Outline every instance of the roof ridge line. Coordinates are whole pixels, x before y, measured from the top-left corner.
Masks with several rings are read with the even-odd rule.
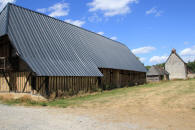
[[[97,35],[105,38],[109,40],[114,41],[114,42],[122,45],[128,48],[125,44],[118,41],[114,40],[102,35],[96,33],[87,29],[80,27],[77,26],[70,23],[64,21],[50,16],[36,11],[34,10],[29,9],[18,5],[11,3],[9,3],[5,6],[11,5],[24,9],[28,11],[29,11],[45,16],[51,18],[60,22],[62,22],[70,25],[78,28],[83,30]]]

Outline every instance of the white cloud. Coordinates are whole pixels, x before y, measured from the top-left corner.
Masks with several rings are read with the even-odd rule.
[[[146,15],[148,15],[153,14],[157,17],[162,15],[163,11],[159,10],[155,7],[151,8],[150,10],[146,11]]]
[[[93,22],[101,22],[102,20],[101,16],[100,18],[95,12],[92,16],[88,17],[88,21]]]
[[[96,34],[103,35],[104,35],[104,32],[99,32]]]
[[[13,3],[17,1],[15,0],[0,0],[0,11],[2,11],[2,10],[7,4],[8,3]]]
[[[192,48],[186,48],[181,51],[180,54],[182,58],[185,62],[194,61],[195,59],[195,46],[190,47]]]
[[[57,3],[52,6],[47,8],[37,9],[38,12],[45,13],[49,13],[49,16],[53,17],[57,17],[66,16],[69,14],[69,7],[68,3],[62,2],[58,3]]]
[[[89,9],[90,12],[94,12],[99,10],[103,12],[104,14],[104,16],[112,16],[126,14],[131,12],[130,5],[130,4],[137,3],[138,3],[138,0],[93,0],[93,1],[87,4],[90,8]]]
[[[182,56],[182,59],[186,62],[190,62],[195,61],[195,56]]]
[[[136,48],[138,49],[134,49],[131,51],[135,54],[143,54],[150,53],[152,51],[156,50],[156,48],[151,46],[145,46],[147,47]]]
[[[64,21],[67,22],[80,27],[84,25],[85,23],[85,21],[75,20],[68,19]]]
[[[117,37],[114,36],[109,39],[116,40],[117,40]]]
[[[149,61],[152,63],[162,63],[166,61],[168,57],[169,56],[153,56],[152,59],[151,57]]]
[[[139,59],[142,63],[146,61],[146,58],[141,57],[140,59],[139,57]]]
[[[180,55],[185,56],[195,56],[195,46],[191,47],[193,48],[187,48],[183,49],[180,53]]]
[[[40,8],[42,9],[37,9],[38,12],[42,13],[46,13],[47,11],[47,9],[45,8]]]

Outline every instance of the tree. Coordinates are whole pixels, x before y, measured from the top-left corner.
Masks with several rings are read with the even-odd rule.
[[[195,73],[195,61],[193,62],[188,62],[187,64],[188,69],[189,68],[191,72]]]
[[[152,66],[145,66],[145,67],[148,71],[151,67]]]

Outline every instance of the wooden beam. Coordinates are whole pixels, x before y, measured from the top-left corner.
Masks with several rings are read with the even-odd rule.
[[[25,90],[28,82],[32,74],[32,71],[28,76],[28,77],[26,81],[22,92],[24,93]]]

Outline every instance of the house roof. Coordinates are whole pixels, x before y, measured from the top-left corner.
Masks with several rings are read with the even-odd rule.
[[[156,66],[152,66],[147,73],[148,76],[150,76],[154,75],[152,76],[157,75],[155,76],[160,75],[169,75],[169,73],[164,69],[160,67]]]
[[[25,8],[17,6],[13,4],[8,4],[0,14],[0,36],[6,35],[10,38],[11,43],[16,50],[19,55],[29,66],[37,75],[42,76],[102,76],[102,74],[98,68],[108,68],[126,70],[137,71],[142,72],[146,72],[146,68],[144,66],[140,61],[136,59],[135,55],[123,44],[105,37],[84,29],[65,22],[48,16]]]
[[[176,49],[173,48],[170,55],[169,56],[166,61],[165,64],[167,63],[171,56],[171,55],[175,54],[185,65],[187,63],[177,54]]]

